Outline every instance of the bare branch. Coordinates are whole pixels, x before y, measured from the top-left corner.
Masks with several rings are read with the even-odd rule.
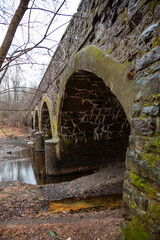
[[[2,65],[9,49],[13,40],[15,33],[20,22],[24,14],[27,9],[28,4],[30,0],[21,0],[21,1],[13,17],[9,26],[8,30],[1,47],[0,50],[0,69]]]

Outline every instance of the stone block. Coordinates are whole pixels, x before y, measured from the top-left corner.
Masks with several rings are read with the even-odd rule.
[[[153,24],[148,27],[144,30],[140,36],[139,42],[143,42],[141,41],[147,42],[156,32],[158,28],[159,23],[154,23],[156,24]]]
[[[58,147],[59,139],[57,138],[53,138],[55,139],[46,140],[45,143],[45,157],[46,173],[48,175],[55,175],[59,174],[58,163],[59,162],[58,155]]]
[[[151,75],[150,75],[146,77],[140,79],[135,82],[135,88],[136,92],[135,101],[137,101],[141,99],[146,98],[150,96],[158,94],[160,91],[160,80],[159,82],[160,76],[160,72],[158,72]]]
[[[141,109],[141,105],[137,104],[134,104],[132,107],[132,117],[138,117],[140,115]]]
[[[151,106],[147,107],[144,107],[143,110],[142,110],[145,115],[156,116],[158,116],[160,112],[160,110],[159,106]]]
[[[134,118],[131,123],[131,126],[132,132],[134,135],[139,134],[144,135],[142,136],[153,135],[156,129],[156,123],[155,119],[151,118],[139,119],[141,118]]]
[[[43,134],[39,132],[37,132],[33,135],[35,135],[35,151],[44,151],[44,141]]]
[[[137,60],[136,65],[136,70],[138,71],[145,68],[151,64],[160,59],[160,46],[157,46],[157,47],[153,49],[149,52],[148,52],[141,57],[141,58]]]
[[[126,165],[127,169],[132,171],[138,175],[143,177],[146,178],[151,179],[153,181],[157,182],[159,185],[160,183],[159,168],[154,168],[148,165],[146,161],[144,160],[142,156],[141,156],[137,153],[135,151],[129,150],[126,155]]]

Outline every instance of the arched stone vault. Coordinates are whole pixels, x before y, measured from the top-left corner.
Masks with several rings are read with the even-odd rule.
[[[58,98],[56,110],[56,115],[54,121],[54,130],[55,128],[54,134],[55,138],[58,134],[58,129],[59,113],[61,101],[67,82],[71,75],[78,70],[85,70],[93,73],[102,79],[106,85],[110,88],[113,93],[117,98],[121,104],[123,108],[129,122],[131,121],[131,108],[133,104],[134,91],[134,87],[132,82],[126,78],[126,72],[124,67],[114,59],[95,46],[87,46],[80,51],[73,57],[64,70],[62,78],[58,95]]]
[[[48,96],[44,96],[41,103],[40,110],[40,132],[42,132],[42,108],[45,102],[46,104],[48,109],[50,121],[51,129],[52,137],[54,133],[53,120],[52,109],[52,105],[51,101]]]
[[[34,123],[34,130],[37,130],[38,132],[40,124],[39,119],[39,111],[38,106],[36,106],[33,113]]]
[[[120,162],[124,162],[128,143],[128,138],[130,130],[127,126],[126,117],[130,123],[130,113],[133,102],[133,87],[131,82],[126,79],[126,73],[124,67],[112,58],[104,53],[103,51],[94,46],[87,46],[76,54],[68,64],[60,76],[60,83],[59,91],[57,95],[57,102],[54,120],[52,118],[52,105],[48,97],[44,97],[41,104],[41,112],[44,102],[46,102],[50,114],[50,118],[53,135],[52,143],[54,143],[55,149],[51,146],[51,141],[46,142],[46,148],[50,152],[52,148],[53,152],[54,160],[52,160],[46,152],[46,158],[48,163],[48,174],[63,174],[76,171],[80,171],[84,169],[96,168],[104,163],[108,154],[108,165],[113,157],[113,162],[117,162],[118,155],[119,155]],[[114,129],[110,131],[111,135],[107,137],[107,133],[103,132],[103,139],[96,141],[95,136],[87,138],[88,146],[90,147],[85,146],[84,138],[79,141],[79,145],[75,145],[76,142],[73,136],[72,141],[68,140],[71,136],[64,137],[64,132],[60,130],[60,119],[64,95],[67,88],[67,85],[72,76],[75,76],[79,74],[83,74],[88,78],[95,78],[95,81],[99,82],[97,86],[101,89],[97,94],[101,95],[101,90],[103,93],[99,100],[103,102],[101,108],[105,107],[107,97],[112,99],[114,103],[111,103],[109,107],[114,111],[114,113],[120,109],[122,118],[118,124],[116,118],[110,122],[114,125]],[[94,158],[94,152],[93,150],[96,145],[101,147],[98,149],[103,149],[108,148],[108,150],[103,150],[99,157],[97,156],[97,160],[92,164],[90,159]],[[83,164],[80,159],[82,154],[84,153]],[[100,109],[104,111],[104,116],[108,110],[108,109]],[[69,153],[68,147],[72,148],[73,152]],[[124,148],[122,155],[120,153],[120,149]],[[116,134],[120,136],[120,132],[123,133],[121,137],[117,137]],[[126,125],[125,129],[121,131],[123,127],[122,125]],[[74,163],[74,159],[77,159],[77,164]],[[75,102],[70,102],[71,107]],[[118,106],[117,108],[112,106],[114,104]],[[113,154],[114,148],[117,154]],[[88,120],[89,127],[93,128],[90,124]],[[119,142],[123,143],[124,143],[125,148]],[[107,128],[106,121],[104,128]],[[112,143],[108,143],[110,138]],[[85,153],[87,148],[89,153]],[[112,149],[111,144],[115,145]],[[109,121],[109,117],[107,117],[107,121]],[[100,124],[96,127],[100,128]],[[95,127],[91,132],[95,131]],[[110,116],[112,114],[110,109]],[[89,134],[86,131],[85,134]],[[123,137],[126,139],[123,141]],[[100,150],[96,151],[100,153]],[[54,164],[50,163],[54,161]],[[42,132],[42,125],[41,130]]]

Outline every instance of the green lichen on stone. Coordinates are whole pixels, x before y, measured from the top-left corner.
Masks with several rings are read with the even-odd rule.
[[[146,98],[145,98],[142,100],[144,104],[148,104],[145,106],[149,105],[148,106],[154,105],[154,103],[159,103],[160,99],[160,93],[158,93],[158,94],[150,96]],[[160,61],[157,62],[160,63]]]
[[[148,137],[146,142],[145,145],[144,149],[148,152],[156,153],[160,153],[160,141],[159,137]]]
[[[120,16],[121,18],[121,22],[125,22],[124,21],[128,22],[129,21],[128,16],[128,9],[126,7],[123,13],[122,12]]]
[[[151,1],[148,12],[147,13],[147,14],[151,14],[153,10],[158,2],[158,0],[153,0],[155,1]]]
[[[142,156],[145,161],[147,162],[150,167],[155,167],[158,165],[156,164],[160,162],[160,141],[159,137],[148,137],[144,147],[144,150],[147,152]]]
[[[160,33],[157,38],[156,38],[152,44],[152,48],[156,48],[155,47],[160,45]]]
[[[149,117],[145,116],[141,116],[140,119],[147,119]]]
[[[145,104],[146,108],[147,107],[151,106],[151,104],[152,103],[148,102],[146,103]]]
[[[155,100],[158,101],[160,100],[160,93],[159,93],[155,95],[154,96]],[[158,61],[159,62],[160,64],[160,61]]]
[[[129,201],[129,208],[136,209],[137,207],[137,205],[133,202],[130,200]]]
[[[107,54],[109,55],[112,51],[111,47],[110,49],[109,47],[106,51]]]
[[[160,224],[160,206],[158,202],[155,202],[151,204],[150,209],[151,215],[153,219],[157,221],[158,224]]]
[[[144,192],[148,195],[155,198],[155,196],[157,192],[157,190],[152,186],[150,186],[152,185],[148,183],[147,179],[141,178],[137,175],[135,173],[131,173],[130,176],[131,179],[133,184],[139,189]]]
[[[43,135],[45,140],[51,139],[52,137],[51,131],[49,130],[43,130]]]
[[[135,216],[133,216],[131,221],[126,221],[124,225],[123,223],[122,232],[125,239],[126,240],[148,240],[150,239],[148,235],[147,230],[145,228],[144,224],[142,224],[139,218]]]
[[[149,153],[148,153],[144,155],[144,159],[148,164],[150,167],[156,167],[156,162],[160,162],[160,156],[158,155],[153,154]]]

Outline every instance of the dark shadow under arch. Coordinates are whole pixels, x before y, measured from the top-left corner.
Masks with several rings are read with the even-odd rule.
[[[52,138],[52,134],[51,127],[50,119],[49,110],[47,105],[46,102],[44,102],[42,107],[41,114],[41,129],[43,133],[44,139],[48,139]]]
[[[128,139],[130,132],[130,127],[127,118],[121,105],[117,98],[105,84],[103,80],[96,75],[88,71],[78,70],[68,79],[64,93],[62,97],[60,110],[59,113],[59,126],[60,150],[60,158],[64,169],[66,168],[70,169],[70,172],[75,171],[87,170],[124,162],[128,143]]]
[[[31,116],[31,122],[30,122],[32,130],[34,127],[33,120],[33,116]]]
[[[38,111],[35,111],[35,130],[38,131],[39,131],[39,122]]]

